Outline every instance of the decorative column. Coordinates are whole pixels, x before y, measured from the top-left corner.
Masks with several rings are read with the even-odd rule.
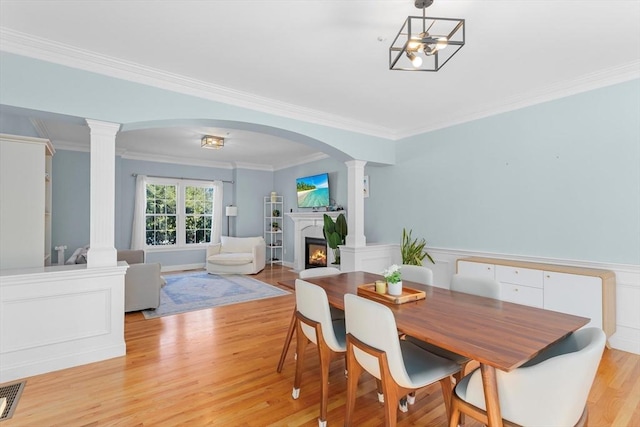
[[[90,129],[90,246],[87,256],[87,268],[100,267],[109,267],[117,265],[117,254],[114,245],[115,210],[115,137],[120,127],[118,124],[85,119]]]
[[[348,232],[346,239],[345,246],[358,248],[366,246],[366,237],[364,234],[364,168],[366,161],[359,160],[345,161],[348,169],[348,196],[347,210],[349,213],[347,220]]]

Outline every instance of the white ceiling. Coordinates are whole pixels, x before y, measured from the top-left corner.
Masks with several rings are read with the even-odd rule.
[[[396,139],[634,78],[640,77],[640,1],[464,0],[436,0],[426,15],[466,19],[466,45],[437,73],[390,71],[388,67],[388,48],[407,16],[421,14],[411,0],[379,1],[336,0],[304,1],[174,1],[65,0],[31,1],[0,0],[0,49],[37,57],[47,50],[47,59],[137,81],[170,82],[172,88],[190,93],[197,87],[203,97],[355,131]],[[316,151],[299,144],[251,132],[229,130],[230,140],[223,161],[277,168],[319,155]],[[224,129],[179,128],[171,132],[137,131],[128,146],[118,146],[130,153],[163,146],[162,155],[186,154],[184,145],[205,133],[228,132]],[[72,142],[62,126],[42,122],[54,140]],[[267,140],[272,149],[265,152],[245,148],[255,139]],[[193,155],[202,157],[202,150],[196,149]]]

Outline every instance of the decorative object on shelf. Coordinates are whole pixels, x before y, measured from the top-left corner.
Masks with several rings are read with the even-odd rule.
[[[205,135],[201,140],[201,148],[218,149],[224,147],[224,138],[222,137],[207,135]]]
[[[280,217],[280,211],[278,209],[274,209],[272,212],[272,216],[275,217]]]
[[[433,258],[429,255],[425,249],[426,245],[425,239],[418,240],[418,238],[412,239],[412,229],[407,233],[405,228],[403,228],[402,242],[401,247],[402,263],[408,265],[416,265],[421,266],[424,258],[427,257],[435,265]]]
[[[388,293],[391,295],[397,296],[402,294],[402,284],[400,267],[395,263],[388,268],[384,270],[382,274],[385,278],[387,282],[388,286]]]
[[[227,236],[230,236],[230,217],[236,217],[238,214],[238,207],[236,206],[228,205],[225,210],[225,214],[227,218]]]
[[[363,187],[363,196],[364,198],[368,198],[369,196],[369,176],[367,175],[368,176],[364,176]]]
[[[280,226],[279,223],[275,222],[272,222],[271,225],[272,231],[278,231],[280,230]]]
[[[408,16],[389,49],[389,70],[418,71],[429,71],[436,72],[448,62],[465,44],[465,20],[456,18],[442,18],[426,17],[426,8],[432,5],[433,0],[415,0],[414,4],[416,8],[422,9],[422,17],[416,16]]]
[[[277,192],[274,191],[270,193],[270,198],[272,203],[276,203],[277,201]]]
[[[347,229],[347,224],[345,216],[342,213],[337,216],[335,223],[329,215],[325,214],[323,215],[324,223],[323,232],[328,246],[333,250],[334,256],[334,260],[333,264],[340,264],[340,256],[339,245],[344,245],[348,230]]]

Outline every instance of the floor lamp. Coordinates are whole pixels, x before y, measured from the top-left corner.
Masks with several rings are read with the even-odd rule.
[[[238,213],[238,208],[239,207],[230,205],[226,207],[226,209],[225,213],[227,217],[227,235],[230,236],[230,217],[236,217]]]

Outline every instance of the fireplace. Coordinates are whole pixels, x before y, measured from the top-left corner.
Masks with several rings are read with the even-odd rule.
[[[325,239],[310,237],[305,237],[305,269],[310,268],[323,267],[327,267],[327,245]]]

